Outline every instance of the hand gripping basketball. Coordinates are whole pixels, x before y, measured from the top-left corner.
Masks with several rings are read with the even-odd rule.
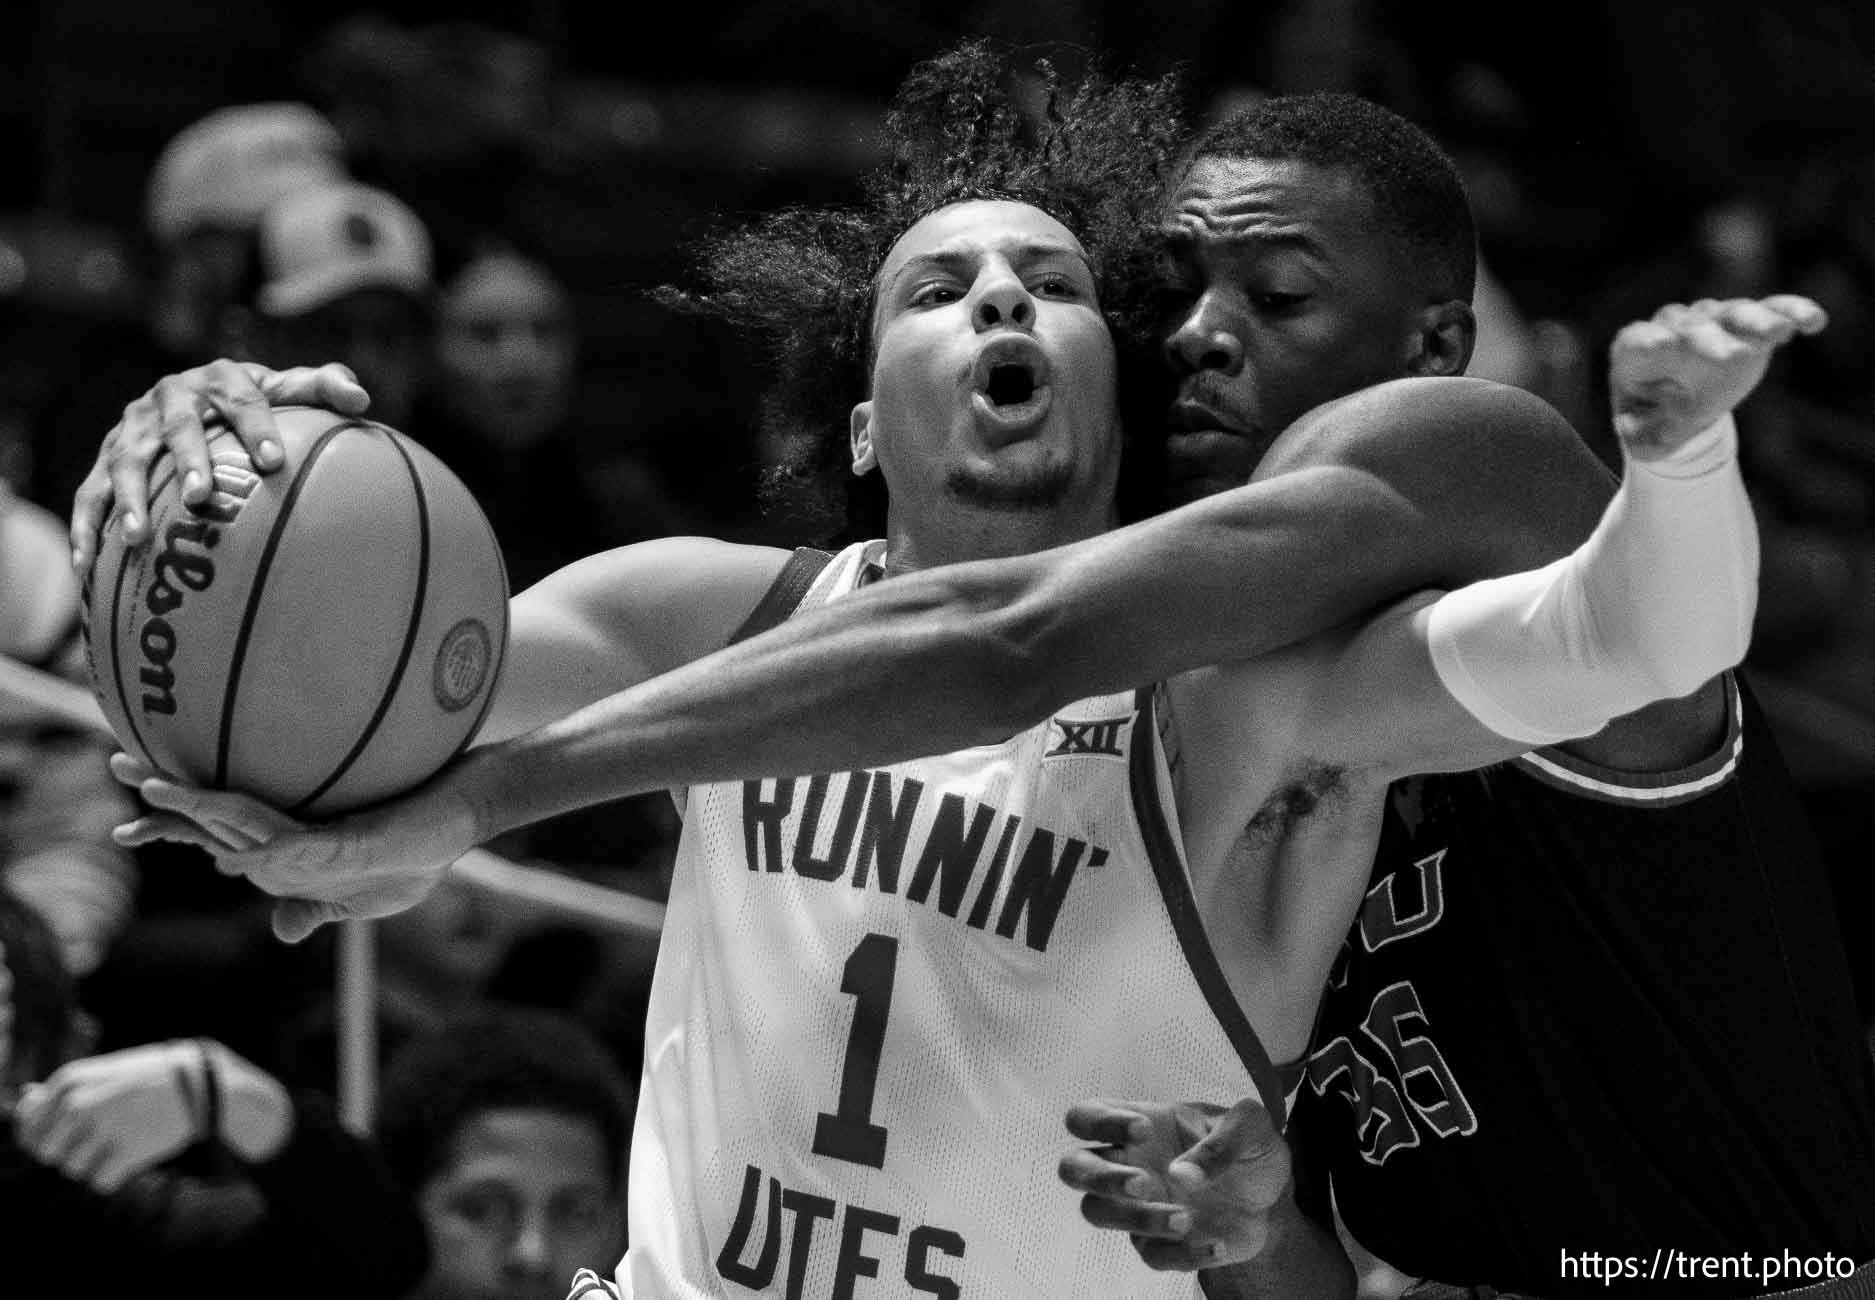
[[[349,368],[337,363],[275,371],[254,363],[222,359],[160,380],[151,390],[128,404],[121,419],[104,437],[93,466],[75,495],[70,525],[73,567],[81,576],[90,571],[105,524],[115,513],[131,543],[148,540],[151,469],[166,451],[181,468],[181,498],[190,505],[202,505],[213,489],[208,427],[215,423],[231,431],[263,475],[281,468],[283,454],[271,406],[305,403],[352,416],[363,416],[371,401]]]
[[[172,456],[156,462],[147,541],[137,543],[122,525],[109,528],[86,584],[87,649],[93,689],[123,749],[180,781],[252,794],[296,815],[327,817],[412,788],[470,743],[492,699],[507,639],[507,584],[499,545],[471,492],[435,455],[389,427],[307,406],[274,410],[282,468],[264,475],[227,429],[210,436],[210,493],[191,505],[177,483],[186,472]]]

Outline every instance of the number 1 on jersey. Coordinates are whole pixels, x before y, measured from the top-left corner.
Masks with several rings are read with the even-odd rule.
[[[870,932],[860,942],[844,964],[841,991],[856,998],[835,1113],[818,1113],[812,1151],[816,1154],[877,1169],[882,1167],[888,1131],[870,1121],[895,975],[898,941],[890,936]]]

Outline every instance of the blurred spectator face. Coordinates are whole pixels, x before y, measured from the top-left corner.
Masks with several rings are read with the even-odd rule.
[[[1370,384],[1403,376],[1421,302],[1387,238],[1377,230],[1370,198],[1349,173],[1304,162],[1204,156],[1195,162],[1174,191],[1165,222],[1165,349],[1181,383],[1167,447],[1174,491],[1188,498],[1241,485],[1276,436],[1305,411]]]
[[[542,266],[514,253],[492,253],[471,261],[439,295],[437,314],[437,397],[453,420],[495,446],[522,448],[539,441],[559,424],[566,414],[576,360],[576,341],[569,306],[561,286]]]
[[[263,211],[275,200],[303,187],[341,181],[346,175],[341,136],[327,119],[304,104],[284,102],[237,105],[218,110],[191,124],[172,139],[151,171],[144,224],[160,255],[152,304],[152,330],[164,344],[183,356],[206,355],[211,349],[217,315],[234,299],[246,272],[251,237]]]
[[[382,919],[377,925],[379,959],[384,981],[427,998],[438,1008],[458,1006],[479,994],[523,926],[515,908],[452,873],[416,906]]]
[[[211,352],[216,318],[222,309],[236,298],[244,279],[251,246],[251,232],[227,228],[197,227],[168,247],[163,255],[151,304],[153,333],[170,350],[180,356],[192,358]]]
[[[340,361],[351,367],[372,397],[371,417],[398,427],[408,420],[429,362],[428,301],[432,286],[430,241],[421,220],[406,205],[382,190],[350,183],[300,189],[269,206],[262,216],[255,243],[259,284],[249,311],[237,315],[239,327],[230,349],[276,368]]]
[[[582,1266],[609,1273],[623,1247],[624,1208],[614,1172],[608,1169],[603,1138],[592,1122],[545,1109],[507,1108],[484,1111],[469,1120],[455,1138],[448,1162],[421,1188],[419,1201],[429,1229],[433,1261],[430,1273],[412,1300],[563,1300],[574,1272]]]
[[[256,359],[277,368],[331,361],[343,362],[355,372],[372,399],[369,416],[399,429],[408,421],[428,363],[428,333],[424,310],[416,300],[395,291],[368,290],[352,293],[295,317],[269,320],[257,336]]]

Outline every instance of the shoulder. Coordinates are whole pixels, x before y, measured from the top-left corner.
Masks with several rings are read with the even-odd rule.
[[[610,589],[627,582],[641,589],[674,588],[717,588],[750,589],[757,598],[778,575],[792,553],[788,549],[735,543],[704,537],[667,537],[602,551],[574,562],[542,580],[541,585]]]
[[[55,514],[0,487],[0,652],[32,659],[44,654],[69,625],[80,600],[78,582],[71,572],[67,531]]]
[[[779,548],[726,542],[704,537],[669,537],[596,553],[554,572],[516,597],[516,615],[578,623],[609,642],[639,647],[655,670],[662,671],[721,647],[749,615],[781,573],[793,552]]]
[[[1314,464],[1357,464],[1392,466],[1408,455],[1443,467],[1508,465],[1535,454],[1539,459],[1532,468],[1541,472],[1561,471],[1612,487],[1614,479],[1557,409],[1527,390],[1487,380],[1458,377],[1400,379],[1372,386],[1319,406],[1301,417],[1275,441],[1259,469],[1259,476]]]
[[[66,526],[51,510],[18,496],[0,483],[0,537],[5,544],[0,551],[11,577],[14,570],[26,571],[56,560],[61,568],[69,569],[69,545]]]
[[[1544,564],[1580,543],[1593,529],[1619,483],[1558,410],[1526,390],[1486,380],[1448,377],[1402,379],[1370,387],[1311,410],[1280,436],[1258,468],[1258,479],[1304,469],[1354,474],[1373,484],[1402,514],[1435,521],[1470,560],[1450,578],[1465,581]]]

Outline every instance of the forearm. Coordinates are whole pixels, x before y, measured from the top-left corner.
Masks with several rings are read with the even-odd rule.
[[[1545,568],[1473,585],[1448,595],[1431,608],[1427,633],[1435,665],[1446,688],[1484,724],[1500,735],[1536,745],[1593,733],[1612,719],[1660,699],[1681,697],[1744,657],[1755,608],[1758,555],[1755,522],[1737,470],[1734,434],[1729,417],[1669,461],[1628,465],[1621,490],[1589,540],[1572,554]]]
[[[1036,554],[897,576],[797,616],[775,630],[598,701],[559,721],[478,749],[450,779],[486,836],[597,802],[676,785],[859,768],[999,741],[1075,699],[1133,688],[1185,671],[1262,655],[1342,622],[1402,593],[1432,584],[1475,556],[1452,554],[1459,542],[1375,471],[1332,465],[1306,467],[1083,542]]]
[[[558,721],[473,751],[448,779],[475,810],[478,833],[483,838],[579,807],[647,791],[706,782],[862,767],[1003,739],[1039,717],[1035,674],[1028,673],[1025,636],[1013,630],[1017,588],[984,573],[988,565],[902,577],[790,620],[769,632],[600,700]]]
[[[1211,1300],[1348,1300],[1356,1294],[1357,1274],[1332,1229],[1307,1217],[1289,1195],[1269,1211],[1269,1239],[1254,1260],[1226,1268],[1204,1270],[1201,1275],[1205,1295]]]

